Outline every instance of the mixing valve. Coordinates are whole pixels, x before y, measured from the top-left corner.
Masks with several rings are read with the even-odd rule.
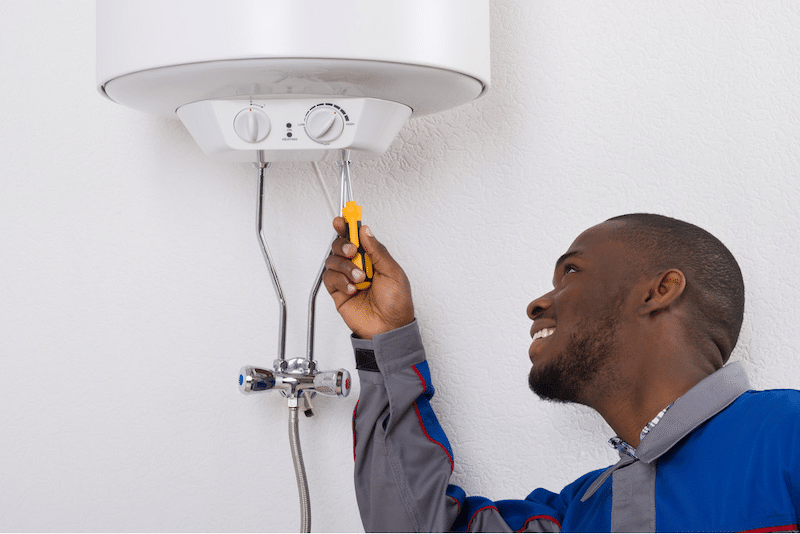
[[[326,250],[325,258],[317,274],[309,300],[307,347],[306,357],[287,360],[285,356],[286,324],[286,303],[277,273],[263,231],[264,175],[270,164],[264,160],[264,151],[258,151],[259,161],[253,165],[259,170],[259,193],[257,205],[257,232],[263,255],[269,269],[274,288],[279,302],[280,311],[278,349],[278,358],[274,361],[272,370],[254,366],[245,366],[241,368],[239,378],[239,388],[242,393],[247,394],[275,389],[279,390],[283,396],[288,398],[290,407],[297,408],[297,400],[300,396],[306,401],[306,405],[310,406],[310,398],[319,393],[328,396],[346,397],[350,392],[351,382],[349,371],[342,369],[319,372],[313,358],[316,297],[320,288],[325,267],[325,260],[329,254],[330,246]],[[342,179],[342,192],[346,181],[349,188],[349,149],[342,153],[342,163],[348,170],[346,178],[343,170]],[[310,416],[310,408],[305,413]]]
[[[248,365],[241,368],[239,379],[239,388],[242,393],[249,394],[273,389],[277,389],[286,397],[298,396],[304,393],[312,395],[318,393],[328,396],[336,396],[345,397],[349,395],[351,384],[350,373],[345,369],[321,372],[313,371],[309,368],[308,360],[298,358],[287,361],[286,370],[280,370],[280,361],[276,359],[272,371]]]

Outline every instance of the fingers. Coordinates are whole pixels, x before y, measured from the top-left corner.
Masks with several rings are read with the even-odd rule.
[[[334,228],[340,237],[332,243],[332,253],[335,255],[351,258],[355,257],[357,251],[357,247],[351,243],[345,234],[346,230],[346,224],[344,218],[340,217],[336,217],[333,222]]]
[[[336,231],[340,237],[345,237],[346,225],[345,219],[339,216],[334,218],[333,222],[333,226]]]
[[[385,246],[380,243],[374,236],[369,226],[362,225],[359,234],[359,239],[366,252],[370,257],[375,270],[384,274],[390,275],[393,270],[401,269],[388,252]],[[332,254],[336,256],[351,259],[356,256],[358,249],[353,243],[351,243],[345,234],[346,226],[345,220],[341,217],[336,217],[333,222],[333,225],[340,237],[333,242],[332,247]],[[328,267],[335,269],[335,264]]]
[[[323,281],[328,291],[337,301],[337,305],[357,292],[356,284],[363,282],[366,276],[351,260],[357,254],[357,247],[344,237],[339,237],[332,243],[332,253],[325,261],[326,270],[323,276]],[[334,221],[334,226],[341,236],[344,232],[344,220],[337,217],[342,223],[341,228],[337,228],[336,221]]]
[[[357,247],[348,240],[349,239],[339,237],[332,244],[332,248],[331,252],[335,255],[351,259],[356,255],[357,251]]]
[[[331,270],[326,270],[323,276],[323,282],[330,295],[333,296],[337,307],[344,301],[357,292],[357,288],[344,274],[335,272]]]
[[[355,285],[364,281],[366,276],[351,260],[356,256],[358,248],[345,237],[346,224],[343,218],[338,217],[333,220],[333,225],[340,237],[332,243],[331,254],[326,261],[326,273],[324,277],[326,287],[331,294],[338,292],[348,295],[352,295],[356,292]],[[362,225],[360,230],[359,237],[360,242],[371,259],[373,268],[373,277],[377,274],[383,275],[393,279],[399,279],[403,277],[402,270],[388,252],[385,246],[376,239],[368,226]]]
[[[337,286],[343,290],[342,282],[351,283],[359,283],[364,281],[365,277],[365,273],[356,267],[356,266],[350,259],[332,254],[325,261],[326,272],[336,273],[341,274],[343,278]]]

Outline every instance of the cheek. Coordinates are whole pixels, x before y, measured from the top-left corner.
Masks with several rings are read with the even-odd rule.
[[[620,295],[615,289],[619,285],[612,280],[602,279],[588,284],[583,280],[579,283],[570,284],[568,288],[569,292],[565,291],[559,307],[576,319],[585,319],[607,315],[610,310],[618,308]]]
[[[580,336],[587,326],[608,318],[612,301],[603,291],[595,288],[587,288],[578,283],[572,283],[556,298],[556,331],[553,335],[553,341],[560,346],[566,346],[571,336]]]

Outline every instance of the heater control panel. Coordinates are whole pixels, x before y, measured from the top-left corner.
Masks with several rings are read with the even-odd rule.
[[[394,102],[368,98],[284,98],[264,99],[254,98],[245,100],[210,100],[194,102],[178,108],[177,114],[204,152],[216,159],[231,161],[253,162],[258,160],[256,151],[265,151],[266,161],[311,161],[323,159],[343,149],[359,150],[381,155],[389,146],[412,112],[411,108]]]

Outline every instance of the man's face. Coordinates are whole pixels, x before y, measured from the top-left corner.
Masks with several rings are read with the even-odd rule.
[[[534,322],[530,333],[534,339],[528,352],[533,365],[529,376],[529,386],[540,397],[551,400],[586,403],[590,399],[611,392],[617,379],[615,361],[618,355],[617,342],[620,325],[624,317],[624,304],[631,281],[625,280],[625,262],[630,260],[626,246],[609,239],[615,223],[604,223],[584,231],[557,262],[553,280],[554,290],[529,303],[528,315]]]

